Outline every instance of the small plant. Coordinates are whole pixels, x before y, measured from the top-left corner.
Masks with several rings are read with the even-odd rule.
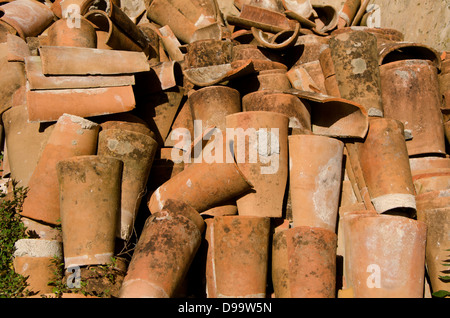
[[[81,294],[85,296],[93,296],[103,298],[110,298],[114,292],[117,293],[117,290],[113,291],[109,288],[113,288],[117,289],[121,282],[118,278],[121,278],[120,274],[116,268],[116,259],[112,257],[112,263],[107,265],[101,265],[89,266],[81,268],[76,268],[79,272],[79,287],[69,287],[68,279],[65,275],[65,270],[63,261],[60,259],[55,257],[52,262],[55,267],[54,276],[53,280],[49,282],[49,286],[53,286],[52,291],[55,295],[56,298],[61,298],[63,294],[72,293]]]
[[[115,296],[118,292],[118,288],[121,284],[121,280],[123,277],[120,272],[116,267],[117,260],[113,256],[111,259],[111,263],[106,265],[101,265],[89,266],[87,271],[82,272],[82,280],[84,279],[86,283],[86,292],[90,295],[103,298],[110,298]]]
[[[11,191],[7,195],[4,191],[0,190],[0,297],[5,298],[15,298],[28,296],[32,293],[25,289],[28,285],[27,278],[15,272],[13,264],[13,255],[15,251],[15,242],[20,239],[28,238],[26,228],[20,219],[20,214],[25,197],[28,189],[17,186],[17,181],[10,181]],[[2,157],[0,154],[0,161]]]
[[[450,291],[443,290],[439,290],[439,291],[434,292],[433,291],[432,296],[440,298],[450,297]],[[450,275],[448,275],[450,273],[450,270],[444,270],[443,273],[448,274],[446,275],[441,275],[440,274],[439,279],[446,283],[450,283]],[[445,266],[450,266],[450,259],[446,259],[442,265]],[[445,250],[448,251],[450,251],[450,249]]]
[[[54,293],[56,298],[61,298],[63,294],[70,293],[77,293],[86,294],[83,289],[86,283],[80,282],[80,288],[70,288],[64,273],[65,272],[64,263],[59,257],[54,257],[51,261],[54,268],[53,279],[47,284],[52,287],[52,293]]]

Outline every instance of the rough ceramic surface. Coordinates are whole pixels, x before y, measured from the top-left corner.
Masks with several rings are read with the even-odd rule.
[[[149,209],[153,213],[162,209],[167,199],[175,199],[183,201],[189,204],[198,211],[202,212],[217,205],[248,191],[252,188],[252,184],[242,173],[236,163],[218,162],[209,163],[204,162],[200,163],[192,163],[182,171],[156,189],[148,202]]]
[[[355,297],[360,298],[389,298],[393,297],[410,298],[423,298],[426,233],[426,223],[399,216],[378,215],[374,216],[366,215],[350,215],[344,218],[345,248],[345,265],[349,287],[353,288]]]
[[[264,298],[266,293],[266,278],[268,267],[269,239],[269,229],[270,223],[269,218],[249,216],[223,216],[214,218],[214,233],[212,233],[214,244],[214,254],[212,258],[214,269],[216,296],[219,298],[240,297],[251,298]],[[246,267],[249,271],[241,271]]]
[[[120,86],[77,89],[60,89],[27,91],[27,104],[29,119],[32,122],[52,122],[58,120],[59,117],[65,113],[69,113],[77,116],[84,117],[96,116],[115,113],[119,113],[133,110],[136,104],[132,86],[128,85],[126,86]]]
[[[267,111],[247,111],[226,116],[227,129],[231,129],[235,134],[226,136],[228,143],[233,142],[233,148],[235,159],[240,170],[253,186],[253,190],[237,198],[238,214],[243,215],[249,215],[265,217],[281,217],[285,190],[287,185],[288,171],[288,147],[287,143],[288,127],[288,116],[279,113]],[[249,137],[247,142],[246,133]]]
[[[39,35],[48,26],[52,23],[53,14],[49,7],[37,1],[25,0],[18,0],[20,1],[10,2],[2,5],[1,9],[2,15],[1,20],[11,25],[23,39]]]
[[[79,47],[74,48],[66,47],[60,47],[42,46],[39,50],[42,60],[43,71],[45,75],[97,75],[126,74],[149,71],[150,67],[143,52],[138,52],[89,48]],[[104,58],[108,56],[109,63],[107,64],[94,62],[99,55]]]
[[[448,36],[446,1],[324,0],[120,0],[57,0],[43,4],[33,0],[14,0],[0,4],[0,111],[3,121],[0,131],[0,146],[2,154],[0,187],[6,199],[15,198],[15,179],[29,190],[23,206],[17,209],[31,239],[63,242],[64,266],[80,265],[82,279],[87,279],[86,292],[108,297],[166,297],[191,299],[225,297],[416,297],[434,298],[433,291],[447,288],[437,276],[445,273],[443,248],[448,249],[447,208],[450,204],[448,173],[450,159],[444,146],[450,135],[450,53],[444,43]],[[122,172],[84,174],[85,178],[64,179],[64,189],[58,189],[55,165],[87,155],[101,158],[105,151],[124,162]],[[50,298],[55,269],[48,266],[52,257],[15,256],[14,270],[29,277],[30,289]],[[239,127],[283,128],[280,137],[257,129],[256,142],[248,135],[231,145],[226,137],[227,116],[244,116],[260,111],[271,112],[266,126],[240,122]],[[401,115],[403,127],[381,129],[373,119],[384,120]],[[341,169],[322,163],[319,156],[329,153],[342,157]],[[308,144],[305,137],[326,138],[339,143],[317,149],[319,138]],[[345,237],[345,223],[352,220],[356,239]],[[236,150],[240,142],[248,156],[241,162]],[[398,215],[386,231],[383,226],[388,215]],[[287,136],[302,138],[300,145],[289,145]],[[411,231],[422,220],[427,227],[425,251],[422,225]],[[119,176],[111,193],[105,181]],[[194,307],[187,303],[175,309],[188,311]],[[96,185],[87,191],[80,179]],[[79,297],[84,295],[61,293],[57,297]],[[415,142],[423,148],[406,153]],[[253,224],[245,214],[260,215]],[[250,162],[251,152],[264,162]],[[42,252],[39,248],[28,247],[30,254]],[[99,144],[99,132],[109,140]],[[275,168],[280,175],[266,171],[261,168]],[[153,138],[156,143],[135,143]],[[299,161],[303,161],[302,173],[297,170]],[[243,198],[257,198],[243,205]],[[91,277],[106,271],[106,277]],[[61,279],[72,277],[67,271]]]
[[[133,75],[103,76],[47,76],[43,75],[41,58],[38,56],[28,56],[24,58],[27,77],[29,88],[31,90],[58,89],[83,88],[96,88],[103,87],[126,86],[135,84],[135,80]]]
[[[95,27],[96,35],[96,48],[101,49],[111,49],[141,52],[145,49],[140,45],[134,41],[128,33],[123,31],[123,27],[112,21],[115,19],[103,11],[99,10],[90,10],[84,17]],[[136,29],[135,24],[132,28]],[[134,30],[135,35],[138,31]]]
[[[357,31],[336,35],[330,38],[329,45],[336,75],[336,79],[341,97],[357,102],[364,106],[370,116],[383,117],[383,106],[381,96],[380,72],[378,62],[377,42],[376,37],[366,32],[360,32]]]
[[[242,103],[243,111],[268,111],[280,113],[289,117],[289,128],[293,128],[299,131],[306,133],[311,132],[311,111],[310,107],[307,103],[303,103],[299,98],[290,94],[279,93],[277,90],[267,89],[269,90],[261,90],[247,94],[242,99]],[[289,87],[284,88],[289,90]]]
[[[410,131],[413,137],[406,142],[409,156],[418,155],[437,155],[445,153],[445,139],[442,116],[440,109],[442,104],[439,92],[439,85],[436,67],[432,65],[425,60],[413,60],[409,59],[390,63],[380,66],[383,105],[386,118],[392,118],[401,121],[404,125],[404,129]],[[396,101],[393,102],[394,96]]]
[[[296,135],[289,137],[289,180],[292,204],[293,226],[308,226],[324,228],[335,233],[336,227],[340,192],[342,181],[342,169],[344,144],[340,141],[336,139],[323,136]]]
[[[145,193],[145,189],[158,145],[156,141],[151,137],[145,134],[117,129],[106,129],[99,133],[98,147],[97,154],[115,158],[123,162],[123,172],[121,180],[121,202],[120,227],[117,232],[117,236],[125,240],[129,239],[132,233],[136,216],[142,199]]]
[[[201,122],[203,129],[213,126],[218,129],[224,134],[226,130],[226,126],[225,117],[230,114],[240,112],[241,110],[241,97],[239,92],[232,88],[224,86],[209,86],[193,92],[189,96],[189,104],[192,114],[194,120],[201,120]]]
[[[60,217],[59,187],[58,183],[56,166],[58,161],[75,156],[86,155],[92,155],[96,153],[99,125],[91,121],[78,116],[64,114],[59,118],[54,127],[43,150],[37,165],[30,178],[28,185],[29,189],[23,206],[22,215],[37,220],[52,224],[57,224]]]
[[[28,123],[28,114],[26,106],[22,105],[11,108],[4,112],[2,118],[5,131],[5,142],[8,148],[8,158],[10,163],[11,175],[22,186],[26,187],[32,175],[50,135],[55,126],[53,123],[42,126],[38,123]]]
[[[26,85],[26,75],[23,63],[19,62],[8,62],[8,54],[7,43],[1,43],[0,46],[0,64],[3,71],[3,75],[1,79],[0,92],[0,101],[3,103],[0,109],[2,112],[13,106],[13,100],[14,94]]]
[[[336,270],[336,249],[337,237],[335,233],[326,229],[304,226],[299,226],[276,233],[273,238],[272,249],[272,277],[274,284],[275,296],[279,298],[335,298]]]
[[[122,298],[146,297],[153,298],[167,298],[173,296],[177,288],[181,283],[200,245],[202,233],[204,229],[204,222],[198,213],[186,204],[170,200],[161,211],[155,213],[146,220],[143,231],[136,247],[119,295]]]
[[[62,19],[55,22],[47,31],[48,35],[47,40],[50,46],[55,46],[84,47],[97,48],[97,37],[94,26],[90,23],[84,18],[80,18],[80,27],[75,28],[71,26],[70,21],[66,19]]]
[[[415,197],[415,189],[413,183],[409,162],[409,158],[404,135],[403,124],[396,120],[388,118],[373,118],[370,122],[370,127],[366,140],[360,144],[359,151],[359,156],[362,170],[372,202],[376,210],[380,213],[396,208],[416,208]]]
[[[423,210],[418,212],[418,220],[424,222],[427,226],[426,257],[426,261],[427,271],[430,278],[431,287],[433,291],[446,290],[448,283],[438,277],[444,276],[448,267],[444,265],[448,257],[448,249],[450,249],[450,245],[449,234],[450,230],[449,225],[450,211],[448,207],[442,207],[444,208],[429,209]]]
[[[95,264],[111,264],[114,253],[116,230],[120,215],[120,199],[123,164],[121,160],[109,157],[96,155],[94,156],[79,156],[59,161],[56,168],[59,186],[61,225],[63,236],[65,267]]]

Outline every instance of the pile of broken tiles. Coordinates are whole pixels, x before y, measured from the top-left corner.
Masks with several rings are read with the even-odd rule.
[[[330,5],[316,5],[307,0],[200,0],[119,1],[115,0],[12,0],[1,5],[0,25],[2,141],[4,154],[2,184],[4,191],[12,191],[12,179],[29,190],[20,215],[31,237],[17,241],[14,262],[16,272],[28,277],[29,288],[38,297],[52,295],[53,258],[60,259],[66,271],[62,279],[69,287],[63,297],[85,297],[73,286],[75,272],[85,279],[89,270],[111,265],[119,279],[91,281],[94,296],[107,289],[112,291],[109,297],[183,297],[210,298],[233,297],[260,298],[431,297],[432,292],[450,289],[443,277],[450,247],[449,231],[450,161],[446,152],[450,103],[450,55],[423,44],[404,41],[404,35],[396,30],[367,26],[371,13],[367,0],[348,0],[338,9]]]

